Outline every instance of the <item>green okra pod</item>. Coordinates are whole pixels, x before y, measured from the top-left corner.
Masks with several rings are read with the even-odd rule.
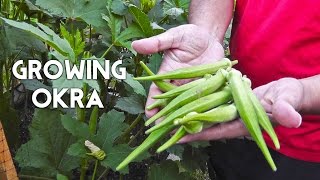
[[[191,112],[195,112],[199,113],[204,112],[223,104],[228,102],[232,100],[232,96],[229,88],[225,86],[225,88],[218,92],[213,93],[193,101],[185,105],[180,108],[173,111],[174,110],[169,111],[173,113],[171,113],[158,124],[157,124],[146,131],[147,134],[165,126],[171,125],[175,119],[180,118]]]
[[[201,83],[203,83],[207,79],[211,77],[211,75],[205,75],[205,77],[188,83],[177,87],[177,88],[171,90],[162,94],[157,95],[152,97],[152,98],[156,99],[160,99],[176,97],[177,96],[183,92],[185,92],[185,91],[194,87]]]
[[[181,126],[170,139],[157,149],[157,153],[160,153],[174,145],[183,137],[187,134],[187,133],[184,128],[184,127]]]
[[[145,123],[146,127],[152,123],[163,116],[164,116],[171,112],[175,109],[177,109],[188,103],[200,98],[201,97],[205,96],[214,92],[223,85],[225,84],[226,80],[226,79],[223,72],[222,71],[218,71],[218,73],[205,81],[190,89],[182,93],[171,101],[169,104],[156,114],[148,120]]]
[[[96,133],[97,125],[97,123],[99,115],[99,108],[98,106],[94,106],[94,107],[91,113],[89,123],[89,128],[91,133],[94,134]]]
[[[162,108],[166,106],[170,101],[170,99],[168,98],[164,99],[159,99],[155,101],[155,102],[145,108],[148,110],[151,110],[155,108]]]
[[[236,106],[233,104],[229,104],[225,105],[222,105],[210,110],[206,112],[200,113],[192,112],[188,114],[182,118],[176,119],[174,122],[175,125],[183,125],[191,121],[200,121],[206,123],[217,123],[230,121],[236,119],[238,116],[238,114]]]
[[[228,80],[231,90],[234,101],[235,104],[238,110],[240,116],[247,129],[252,137],[255,141],[258,146],[261,150],[267,161],[273,170],[276,171],[276,165],[275,165],[267,146],[263,138],[262,132],[261,132],[254,107],[247,93],[245,82],[243,82],[241,73],[239,71],[233,70],[229,72]]]
[[[225,58],[221,60],[211,64],[205,64],[197,66],[184,68],[179,69],[163,74],[159,74],[150,76],[134,78],[139,81],[144,80],[153,80],[176,79],[186,79],[191,78],[202,77],[206,74],[214,74],[220,69],[227,69],[233,67],[231,66],[237,64],[237,61],[230,61],[229,59]]]
[[[265,130],[272,140],[276,148],[276,149],[280,149],[280,144],[276,134],[274,130],[271,122],[263,107],[260,102],[255,95],[249,85],[251,83],[249,82],[244,84],[246,84],[246,87],[247,93],[254,107],[255,111],[257,115],[258,121],[261,127]],[[250,81],[249,79],[245,78],[244,80],[246,81]]]
[[[177,86],[174,85],[168,82],[167,82],[160,80],[156,80],[158,81],[153,81],[155,84],[161,91],[166,92],[167,92],[176,88]],[[149,76],[155,75],[142,60],[141,62],[140,60],[140,64],[141,66]]]
[[[143,153],[144,153],[156,143],[162,139],[166,135],[175,128],[173,127],[175,126],[166,126],[152,133],[143,141],[141,145],[140,145],[134,150],[118,165],[116,169],[118,171],[122,169],[135,159],[140,155]]]

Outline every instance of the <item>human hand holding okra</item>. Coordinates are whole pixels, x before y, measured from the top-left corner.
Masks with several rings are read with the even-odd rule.
[[[254,89],[255,94],[258,98],[265,109],[267,113],[269,113],[274,123],[290,128],[296,128],[300,126],[302,120],[301,116],[298,112],[300,111],[302,104],[304,95],[303,94],[303,86],[299,80],[292,78],[284,78],[277,81],[274,81],[262,86],[258,87]],[[185,136],[184,138],[180,140],[180,143],[185,143],[194,141],[207,140],[211,140],[228,139],[248,135],[248,132],[241,120],[236,120],[231,122],[221,123],[217,125],[210,128],[206,129],[199,133]]]
[[[216,60],[222,59],[224,56],[224,50],[222,46],[218,41],[218,39],[214,38],[210,33],[195,25],[189,24],[173,28],[162,34],[150,38],[134,41],[132,45],[135,50],[139,53],[144,54],[150,54],[159,52],[164,50],[164,55],[163,60],[158,73],[162,74],[163,73],[172,71],[176,69],[203,64],[207,64],[212,63]],[[150,88],[146,106],[152,104],[156,101],[150,97],[152,97],[162,93],[154,83],[153,83]],[[158,109],[150,110],[146,109],[146,116],[151,117],[158,112]],[[183,84],[183,81],[173,81],[172,83],[179,85]]]

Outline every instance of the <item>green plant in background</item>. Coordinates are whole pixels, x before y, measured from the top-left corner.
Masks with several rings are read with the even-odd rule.
[[[208,143],[194,143],[190,145],[176,145],[160,155],[155,154],[156,148],[152,148],[137,159],[133,165],[118,172],[115,167],[146,138],[144,134],[144,107],[150,83],[138,82],[133,78],[151,72],[146,72],[139,62],[141,61],[154,72],[157,72],[162,59],[161,53],[148,56],[137,54],[131,47],[131,42],[136,39],[148,37],[162,33],[167,29],[187,22],[189,0],[170,0],[158,1],[132,0],[128,1],[120,0],[9,0],[0,0],[0,103],[0,118],[8,134],[18,134],[19,126],[18,111],[14,109],[15,101],[15,92],[20,85],[24,87],[27,94],[41,87],[49,89],[56,88],[81,88],[85,95],[81,102],[86,104],[94,88],[98,91],[105,108],[101,109],[94,107],[90,109],[36,109],[29,127],[30,138],[26,143],[21,145],[18,137],[9,139],[12,148],[16,151],[15,159],[19,166],[21,178],[30,178],[34,177],[50,179],[101,179],[107,177],[133,177],[135,169],[144,169],[144,176],[154,180],[168,171],[168,179],[195,179],[194,173],[206,170],[206,163],[207,156],[201,151]],[[18,60],[23,59],[26,65],[30,59],[38,59],[44,63],[49,60],[54,59],[62,61],[69,58],[76,66],[83,60],[89,59],[101,61],[103,57],[113,61],[121,59],[128,72],[126,80],[119,80],[112,77],[106,80],[99,76],[97,80],[81,80],[77,79],[67,80],[65,74],[57,80],[26,80],[20,81],[14,78],[11,73],[11,67]],[[19,111],[26,111],[28,100],[26,95]],[[166,160],[169,153],[177,155],[180,161]],[[63,97],[66,102],[69,97]]]

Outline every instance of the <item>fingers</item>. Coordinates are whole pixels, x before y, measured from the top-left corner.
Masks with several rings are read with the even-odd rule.
[[[154,96],[158,94],[161,94],[161,92],[158,88],[153,82],[152,85],[150,87],[149,93],[146,104],[145,108],[146,107],[154,103],[156,100],[152,98]],[[154,108],[156,109],[149,110],[145,109],[145,113],[147,117],[148,118],[149,118],[156,114],[159,110],[158,108]]]
[[[297,128],[301,125],[302,121],[302,118],[300,114],[287,102],[283,100],[278,100],[273,104],[272,111],[272,115],[275,120],[280,124],[286,127],[291,128]]]
[[[296,109],[298,105],[296,104],[298,103],[296,99],[299,99],[299,88],[294,89],[295,85],[295,81],[288,79],[280,79],[282,80],[272,82],[266,85],[256,88],[254,91],[257,96],[260,100],[267,113],[271,113],[274,121],[279,124],[286,127],[291,128],[296,128],[300,126],[302,122],[302,116],[298,113]]]
[[[243,123],[239,120],[219,124],[207,129],[206,129],[199,133],[195,134],[191,134],[186,136],[179,141],[179,143],[185,143],[195,141],[206,141],[224,139],[234,138],[236,137],[248,135],[248,132],[245,127]]]
[[[138,53],[143,54],[151,54],[173,48],[177,48],[179,44],[179,40],[181,40],[182,33],[179,33],[179,27],[177,28],[173,28],[159,35],[148,38],[135,41],[132,44],[133,49],[137,51]]]

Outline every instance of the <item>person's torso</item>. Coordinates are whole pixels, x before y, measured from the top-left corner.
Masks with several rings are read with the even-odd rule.
[[[275,80],[286,77],[303,78],[320,74],[320,0],[315,0],[237,0],[237,2],[230,45],[231,55],[233,59],[238,59],[239,63],[236,68],[251,79],[254,87],[260,86]],[[302,126],[296,129],[291,129],[278,126],[276,132],[279,138],[281,144],[281,148],[280,152],[294,158],[309,161],[320,162],[320,116],[304,116]],[[267,143],[272,147],[269,137],[265,136]]]

